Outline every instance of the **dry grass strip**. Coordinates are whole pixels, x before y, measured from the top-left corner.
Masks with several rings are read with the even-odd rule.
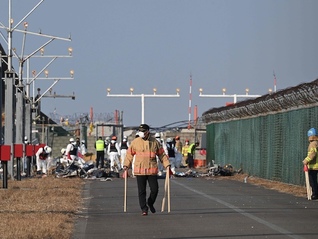
[[[66,178],[60,179],[52,177],[40,178],[22,179],[22,181],[8,181],[8,189],[0,189],[0,211],[1,223],[0,232],[1,238],[16,239],[22,238],[27,239],[67,239],[71,238],[74,225],[75,214],[81,206],[81,195],[82,187],[84,182],[79,178]]]
[[[245,177],[247,182],[248,183],[264,187],[265,188],[293,195],[306,198],[307,193],[306,188],[305,186],[300,186],[289,184],[283,183],[276,181],[258,178],[253,176],[248,176],[245,174],[235,174],[234,176],[220,177],[218,178],[220,179],[224,179],[235,180],[239,181],[244,182]]]

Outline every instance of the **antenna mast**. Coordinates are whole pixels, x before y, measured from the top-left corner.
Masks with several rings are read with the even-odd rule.
[[[192,95],[191,90],[192,92],[192,74],[190,74],[190,78],[189,93],[189,99],[188,114],[189,118],[188,119],[188,129],[192,128],[191,127],[191,107]]]
[[[277,81],[276,76],[274,71],[273,70],[274,82],[274,92],[276,92],[277,88],[276,90]]]

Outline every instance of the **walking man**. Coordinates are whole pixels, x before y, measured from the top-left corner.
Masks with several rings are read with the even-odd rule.
[[[168,158],[159,142],[154,138],[150,136],[149,127],[147,124],[141,124],[138,129],[139,131],[138,133],[139,137],[135,138],[131,143],[130,147],[128,148],[123,168],[126,170],[131,167],[135,155],[134,170],[134,175],[136,176],[138,189],[139,203],[143,216],[148,215],[148,208],[152,213],[156,212],[154,205],[158,194],[159,188],[157,177],[158,171],[158,165],[156,159],[156,154],[168,172],[170,169],[169,159]],[[147,200],[147,194],[146,190],[147,182],[148,182],[150,189],[150,194]]]

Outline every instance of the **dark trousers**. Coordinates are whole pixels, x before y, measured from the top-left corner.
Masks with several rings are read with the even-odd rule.
[[[31,166],[32,160],[31,156],[27,156],[26,159],[26,177],[30,177],[31,175]]]
[[[98,169],[99,163],[101,164],[101,168],[104,168],[104,151],[97,151],[96,162],[96,166]]]
[[[192,154],[190,153],[188,153],[188,159],[187,157],[188,164],[188,168],[191,168],[189,169],[194,168],[194,159]]]
[[[149,205],[153,205],[155,202],[158,194],[159,188],[158,184],[157,175],[136,175],[138,190],[138,194],[140,207],[143,212],[147,212],[148,210],[147,202],[148,204]],[[150,194],[147,201],[146,200],[147,193],[146,192],[147,180],[150,188]]]
[[[318,196],[318,191],[317,178],[318,170],[309,170],[308,173],[310,185],[312,188],[312,196]]]

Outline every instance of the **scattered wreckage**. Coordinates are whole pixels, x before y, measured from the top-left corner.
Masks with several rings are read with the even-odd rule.
[[[86,179],[100,179],[104,181],[112,181],[112,178],[120,178],[120,174],[121,170],[116,167],[112,170],[110,170],[110,163],[109,159],[105,159],[105,168],[96,168],[93,161],[88,161],[82,164],[81,161],[75,160],[68,165],[61,162],[61,160],[57,158],[52,162],[51,166],[53,169],[51,170],[53,175],[54,175],[58,178],[75,177],[80,177]],[[235,170],[231,164],[227,164],[223,167],[217,164],[213,164],[213,166],[204,168],[201,168],[197,170],[185,170],[178,171],[172,176],[177,177],[202,177],[225,176],[232,176],[237,173],[241,173],[243,170]]]
[[[214,164],[213,162],[213,166],[209,166],[206,168],[201,168],[197,171],[193,170],[189,170],[185,172],[175,172],[177,173],[173,176],[180,177],[202,177],[221,176],[232,176],[237,173],[242,173],[242,171],[241,169],[236,171],[231,164],[227,164],[224,166],[223,167],[217,164]],[[202,171],[206,170],[205,171],[205,172]]]
[[[68,164],[66,163],[62,163],[60,159],[58,158],[56,159],[55,159],[51,166],[51,173],[57,177],[58,178],[60,178],[75,177],[75,176],[87,179],[106,178],[118,178],[120,177],[119,170],[115,167],[113,171],[110,170],[110,163],[108,159],[105,159],[105,168],[95,168],[93,160],[82,163],[80,160],[75,160]]]

